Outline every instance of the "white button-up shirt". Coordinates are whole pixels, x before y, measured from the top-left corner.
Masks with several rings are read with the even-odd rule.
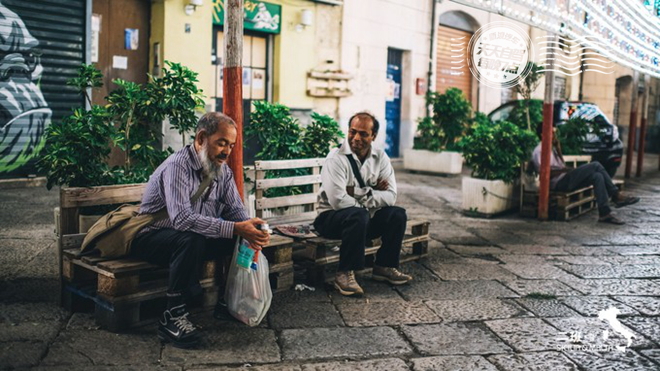
[[[380,208],[394,205],[397,197],[397,190],[394,172],[389,157],[382,149],[371,148],[370,153],[363,163],[353,154],[347,141],[339,148],[332,149],[328,155],[321,173],[322,181],[319,197],[319,212],[330,210],[339,210],[351,207],[360,207],[367,208],[372,215]],[[365,183],[365,187],[361,188],[353,173],[347,154],[351,155],[357,163],[360,173]],[[388,180],[388,190],[380,191],[374,188],[380,180]],[[354,196],[350,196],[347,192],[346,187],[354,187]]]

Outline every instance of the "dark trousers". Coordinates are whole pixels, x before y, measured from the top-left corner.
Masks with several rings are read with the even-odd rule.
[[[168,296],[175,295],[182,295],[190,297],[200,294],[202,290],[199,280],[205,261],[216,260],[216,272],[222,272],[224,259],[232,255],[235,244],[235,239],[209,239],[197,233],[185,231],[179,231],[172,229],[160,229],[139,235],[132,243],[130,255],[153,264],[169,268],[169,281]],[[224,287],[224,280],[219,281],[221,291]],[[223,274],[219,274],[218,277],[222,278]]]
[[[608,215],[611,211],[609,204],[609,198],[617,195],[618,190],[612,181],[609,175],[602,165],[598,162],[592,162],[588,164],[582,165],[567,173],[557,184],[555,190],[563,192],[571,191],[593,185],[600,216]]]
[[[376,255],[376,264],[385,267],[398,267],[401,248],[406,226],[407,218],[406,211],[402,208],[394,206],[382,208],[376,212],[372,218],[365,208],[352,207],[340,210],[332,210],[321,213],[314,222],[314,227],[323,237],[342,240],[338,271],[362,270],[365,264],[365,245],[367,238],[373,239],[381,236],[382,244]]]

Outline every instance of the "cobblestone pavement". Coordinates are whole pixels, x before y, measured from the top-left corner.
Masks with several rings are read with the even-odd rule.
[[[513,214],[491,219],[467,218],[460,213],[460,178],[406,173],[398,169],[399,204],[407,208],[409,216],[431,219],[432,249],[429,258],[402,267],[416,277],[412,284],[394,289],[364,277],[358,278],[368,295],[361,299],[344,298],[329,290],[277,293],[266,322],[254,329],[234,323],[215,322],[208,312],[195,315],[194,320],[203,326],[207,338],[201,350],[185,351],[162,345],[156,340],[154,324],[120,335],[97,329],[89,314],[68,314],[56,306],[57,274],[52,212],[59,193],[42,189],[2,190],[0,201],[0,368],[136,370],[159,369],[240,369],[251,364],[253,370],[660,370],[660,172],[650,170],[647,176],[628,182],[626,188],[642,197],[642,203],[616,211],[628,224],[620,227],[597,224],[595,211],[571,222],[540,222]],[[618,308],[622,331],[633,335],[631,347],[622,352],[609,348],[626,345],[626,339],[597,314],[611,307]]]

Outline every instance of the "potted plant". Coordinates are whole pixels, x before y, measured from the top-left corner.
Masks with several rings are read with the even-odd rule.
[[[404,168],[409,170],[445,174],[459,174],[462,170],[463,157],[460,152],[457,144],[470,122],[471,106],[459,88],[449,88],[443,95],[431,91],[427,96],[427,103],[432,106],[432,116],[426,117],[419,122],[418,131],[420,135],[415,141],[413,149],[404,150]]]
[[[337,122],[331,117],[313,112],[311,116],[311,123],[306,127],[301,127],[297,119],[293,118],[288,107],[278,103],[255,101],[250,124],[245,130],[246,143],[249,138],[256,138],[262,148],[255,156],[258,160],[275,160],[298,159],[325,157],[333,146],[338,146],[343,135]],[[276,197],[293,195],[310,192],[297,186],[270,189],[265,192],[265,197]],[[304,206],[295,206],[268,210],[264,212],[264,217],[269,217],[273,215],[293,215],[306,211],[299,209]],[[309,175],[308,169],[298,169],[300,170],[271,171],[266,174],[267,178],[305,175]],[[251,209],[254,204],[254,196],[250,195],[249,202]]]
[[[465,212],[471,215],[493,216],[513,208],[517,205],[517,196],[515,182],[520,176],[520,168],[523,163],[529,160],[532,151],[538,140],[535,134],[528,130],[522,129],[507,121],[500,121],[492,123],[482,119],[473,125],[468,134],[461,140],[460,144],[466,164],[472,168],[471,177],[464,177],[462,181],[462,207]]]
[[[110,185],[146,182],[153,171],[172,153],[172,149],[161,150],[156,147],[160,138],[159,125],[166,117],[180,133],[189,129],[194,122],[195,110],[202,106],[201,92],[190,86],[196,82],[196,74],[185,67],[172,63],[166,62],[169,69],[164,69],[164,78],[152,78],[147,84],[142,85],[117,79],[112,81],[119,87],[109,93],[107,106],[93,105],[87,90],[102,87],[102,74],[92,65],[82,65],[76,78],[71,79],[68,84],[77,88],[92,108],[88,110],[79,107],[69,116],[58,122],[54,122],[45,130],[46,145],[38,166],[46,173],[48,190],[54,186],[71,187],[93,187],[100,188]],[[108,212],[108,208],[83,208],[79,219],[80,233],[84,232],[102,215]],[[112,143],[124,152],[124,166],[109,168],[108,161]]]

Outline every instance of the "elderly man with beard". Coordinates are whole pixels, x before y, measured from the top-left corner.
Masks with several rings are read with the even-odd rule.
[[[341,240],[339,265],[334,284],[335,288],[344,296],[361,296],[364,292],[355,279],[354,271],[364,269],[365,261],[365,244],[368,239],[381,237],[382,244],[376,255],[373,272],[373,279],[388,282],[393,285],[402,285],[412,280],[411,276],[401,273],[398,269],[401,248],[407,221],[406,211],[400,207],[394,206],[397,194],[394,172],[389,158],[383,150],[371,147],[379,129],[379,123],[373,115],[365,112],[354,114],[349,121],[348,141],[339,148],[332,150],[328,155],[322,171],[322,186],[319,198],[319,214],[314,222],[315,229],[324,237]]]
[[[226,162],[236,142],[237,128],[234,121],[223,113],[211,112],[201,117],[197,125],[195,141],[172,155],[158,167],[148,182],[140,209],[141,214],[153,214],[166,207],[168,214],[167,218],[142,229],[132,243],[130,255],[157,265],[169,267],[169,285],[167,294],[168,302],[159,326],[158,335],[161,340],[183,348],[195,346],[200,339],[199,331],[189,320],[186,299],[202,292],[199,280],[204,261],[214,259],[220,263],[224,257],[232,255],[236,237],[244,237],[257,250],[269,243],[269,234],[258,229],[258,225],[265,222],[257,218],[249,219],[234,181],[233,174]],[[219,319],[226,319],[228,315],[223,299],[219,299],[213,315]],[[192,205],[191,199],[206,178],[211,178],[208,187]]]

